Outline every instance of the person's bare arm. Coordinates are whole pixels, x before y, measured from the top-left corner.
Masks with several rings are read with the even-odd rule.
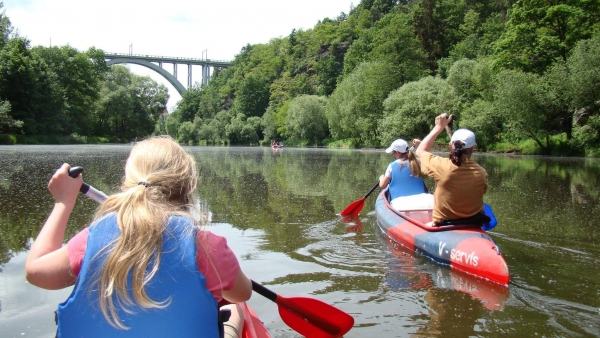
[[[53,209],[37,237],[32,245],[27,257],[25,269],[26,278],[31,284],[48,289],[59,289],[74,284],[75,278],[70,270],[67,248],[63,246],[64,234],[69,217],[74,207],[78,192],[82,182],[81,175],[74,179],[68,175],[69,164],[64,164],[56,172],[48,183],[48,187],[55,200],[55,204]]]
[[[222,290],[222,296],[230,302],[235,303],[247,301],[251,297],[252,293],[252,284],[250,279],[245,275],[241,269],[240,269],[236,278],[236,281],[232,289],[228,290]]]
[[[379,178],[379,187],[382,189],[386,188],[390,182],[390,178],[384,175],[381,175]]]
[[[435,118],[435,126],[427,136],[421,141],[416,150],[415,154],[420,158],[424,153],[429,151],[433,146],[435,141],[441,132],[442,133],[444,131],[446,126],[450,123],[452,119],[452,115],[448,116],[445,112]]]

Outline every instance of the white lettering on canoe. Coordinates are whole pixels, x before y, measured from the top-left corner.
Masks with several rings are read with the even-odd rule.
[[[453,261],[456,261],[460,263],[465,263],[469,264],[473,266],[477,266],[478,264],[478,256],[475,255],[475,252],[468,254],[465,252],[459,251],[461,250],[452,249],[451,251],[451,255],[450,259]]]
[[[440,241],[439,244],[439,255],[441,258],[443,250],[446,245],[445,241],[444,243]]]

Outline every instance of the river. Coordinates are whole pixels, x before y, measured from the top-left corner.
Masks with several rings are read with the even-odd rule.
[[[227,238],[247,275],[283,296],[304,296],[317,298],[354,316],[355,326],[345,337],[600,337],[600,161],[593,159],[493,155],[481,154],[474,157],[490,174],[489,188],[485,200],[494,209],[499,225],[489,232],[502,251],[510,270],[511,283],[505,287],[454,271],[418,256],[385,238],[377,226],[374,204],[377,191],[367,199],[358,221],[346,223],[336,214],[369,191],[392,158],[381,150],[359,150],[283,148],[277,151],[258,147],[187,147],[198,163],[200,178],[198,191],[203,211],[210,215],[210,230]],[[84,181],[107,193],[116,192],[131,145],[73,145],[67,146],[0,146],[0,337],[55,337],[54,312],[57,304],[67,298],[71,290],[47,291],[29,285],[24,278],[24,264],[28,248],[52,207],[53,201],[46,187],[48,179],[63,162],[84,166]],[[282,322],[275,304],[255,293],[249,303],[263,321],[273,337],[298,337],[296,333]],[[96,203],[81,196],[66,229],[68,238],[87,225]],[[432,189],[434,184],[427,178],[426,183]]]

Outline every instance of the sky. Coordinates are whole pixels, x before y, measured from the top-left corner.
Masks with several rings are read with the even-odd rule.
[[[288,36],[292,30],[311,29],[321,20],[328,17],[334,19],[342,12],[346,13],[361,0],[166,0],[0,0],[4,2],[4,11],[20,36],[28,38],[33,46],[58,46],[69,45],[81,51],[93,47],[101,49],[108,53],[129,53],[146,55],[185,57],[232,61],[244,45],[267,43],[272,39]],[[181,97],[173,87],[158,74],[142,66],[128,65],[131,71],[139,75],[148,75],[169,89],[170,98],[167,105],[170,112]],[[178,69],[178,80],[187,86],[187,66],[181,65]],[[193,67],[192,82],[201,82],[201,68]],[[162,65],[166,69],[173,73],[172,65]]]

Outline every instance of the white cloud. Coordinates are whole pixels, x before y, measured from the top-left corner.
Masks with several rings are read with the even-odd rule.
[[[318,21],[327,17],[335,18],[342,12],[348,13],[352,2],[348,0],[253,0],[172,0],[168,1],[148,0],[105,0],[101,1],[81,0],[4,0],[4,8],[13,26],[18,29],[20,35],[28,38],[32,45],[70,45],[82,51],[94,46],[107,52],[128,53],[131,44],[133,54],[141,54],[201,58],[204,50],[209,59],[232,60],[245,44],[267,43],[271,39],[286,36],[294,29],[311,29]],[[172,86],[159,75],[141,66],[130,66],[131,70],[141,75],[148,75],[168,87],[171,98],[169,108],[181,98]],[[187,71],[178,71],[181,83],[186,83]],[[194,70],[194,81],[202,76]]]

